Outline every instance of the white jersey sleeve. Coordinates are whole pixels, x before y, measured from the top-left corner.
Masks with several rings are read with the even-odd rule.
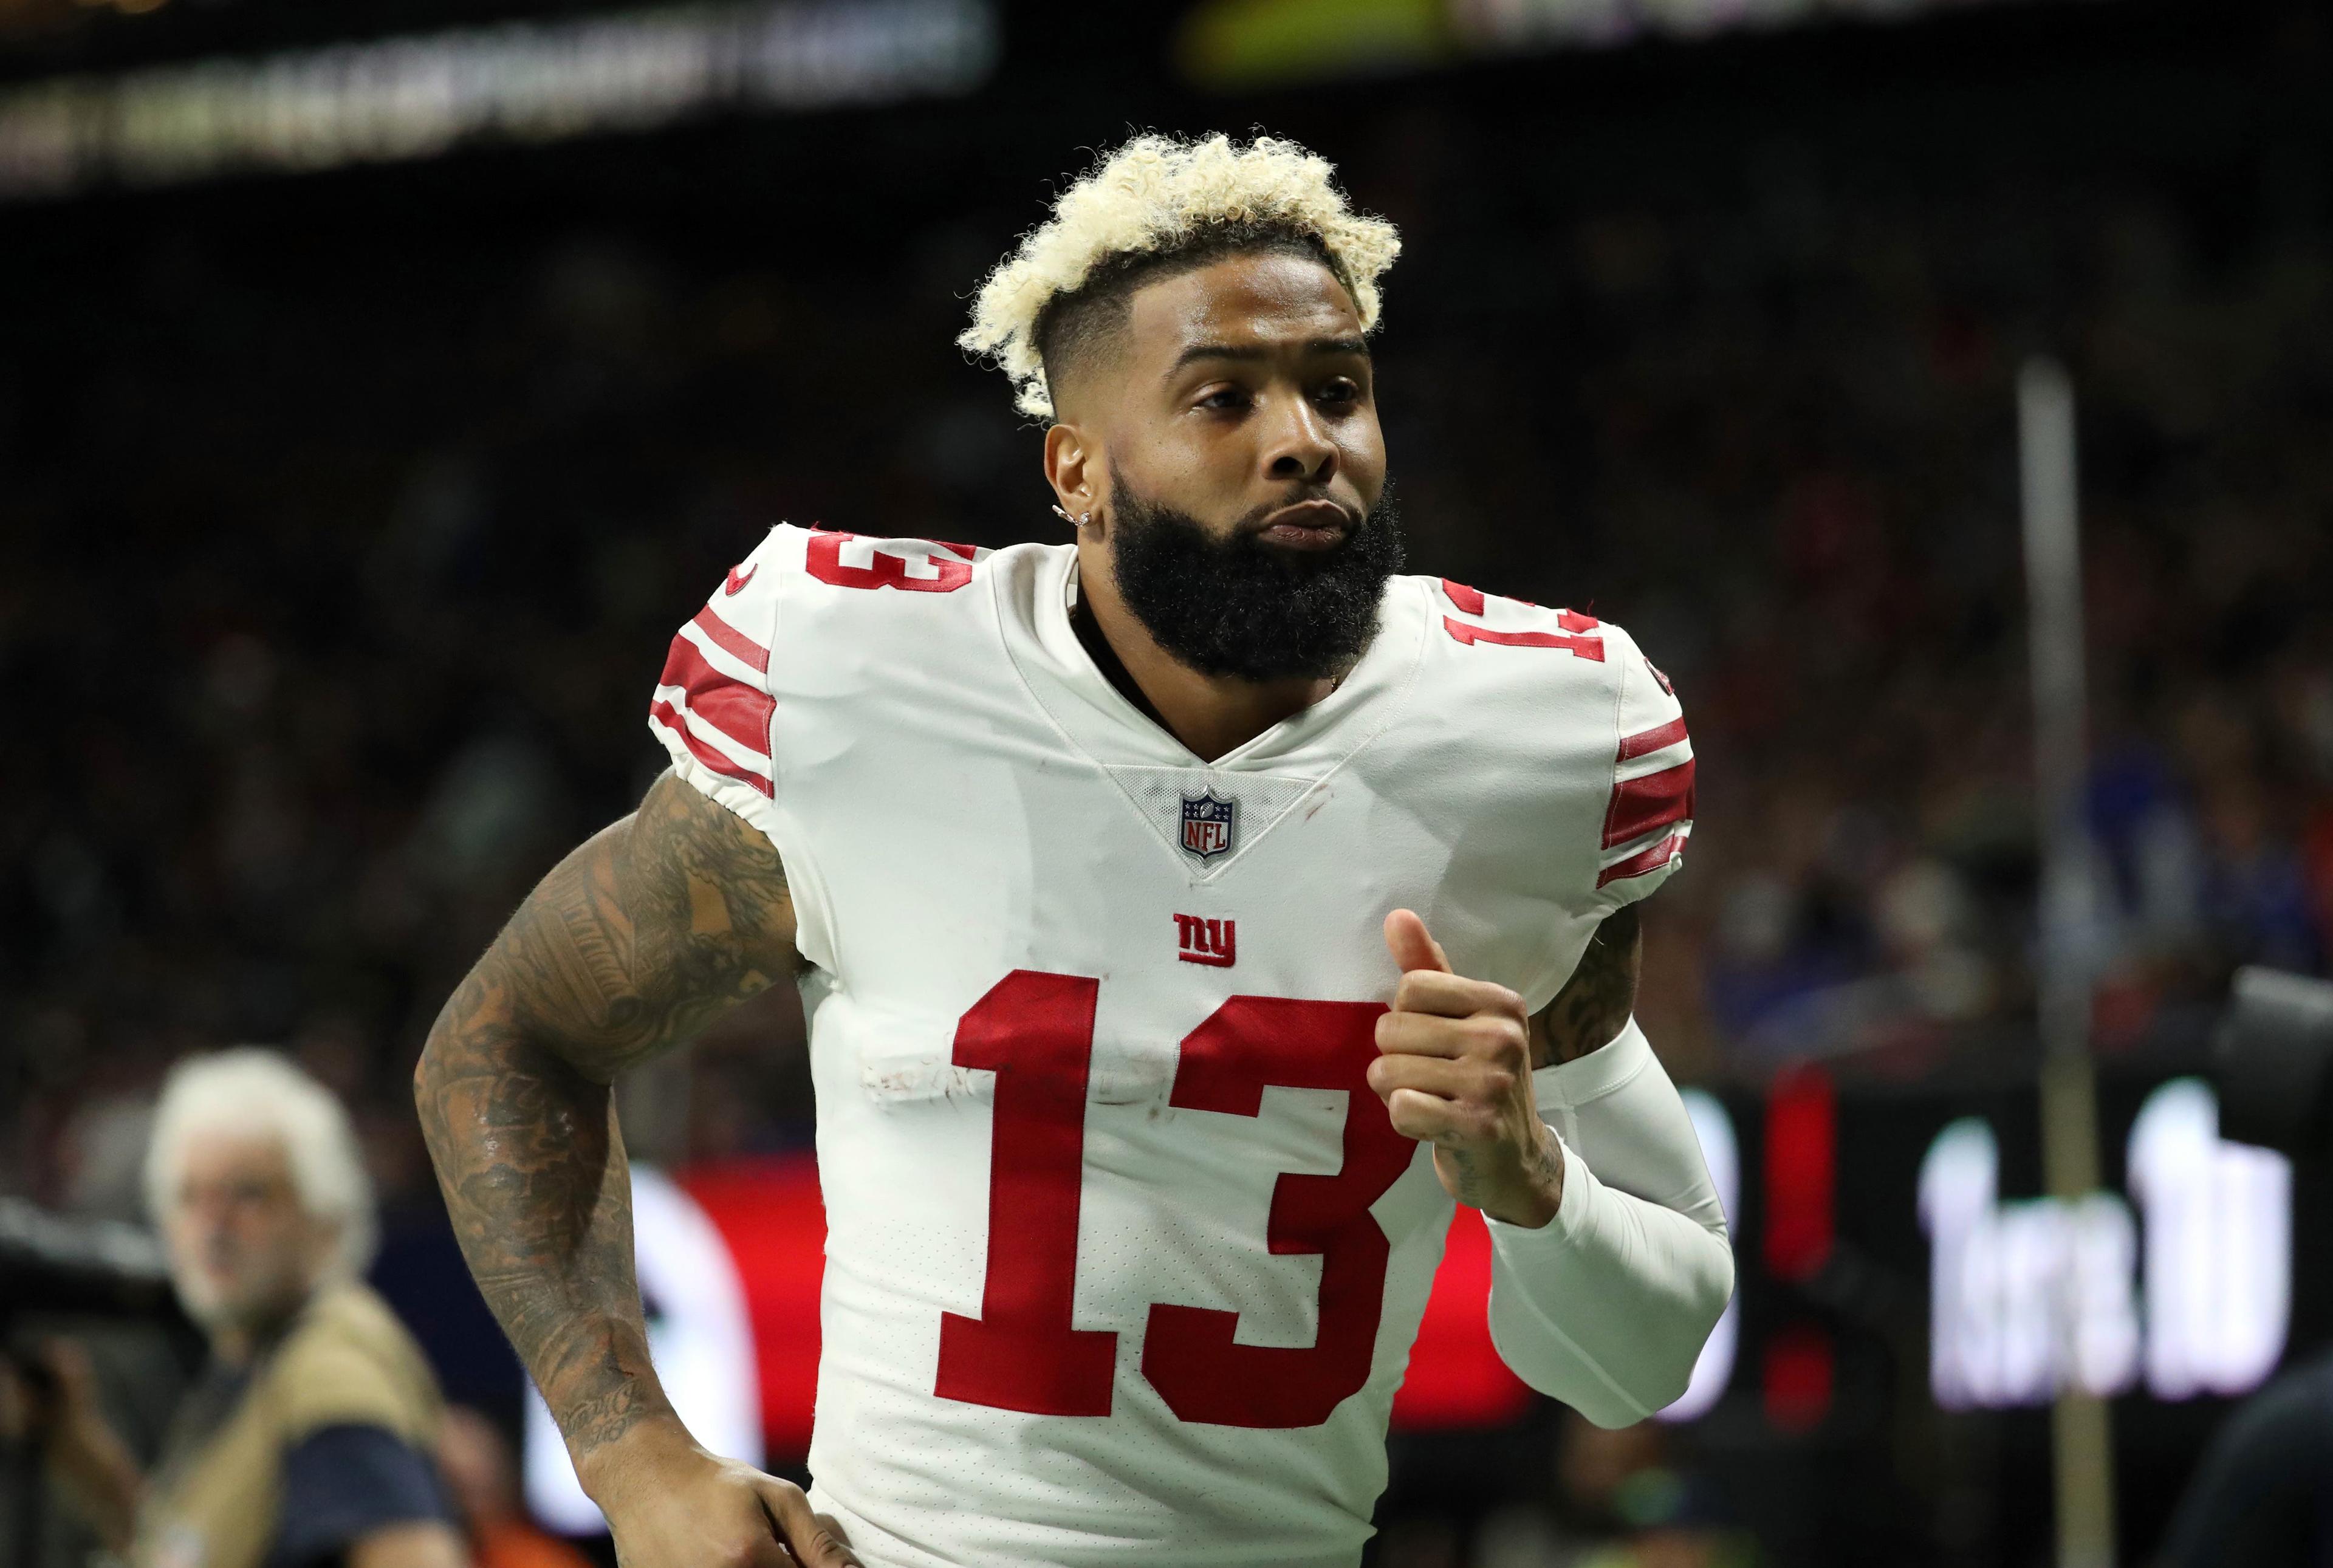
[[[878,540],[835,531],[779,524],[728,573],[700,611],[676,633],[651,701],[648,723],[679,777],[764,832],[782,855],[793,903],[797,949],[819,970],[836,968],[836,938],[817,841],[801,788],[824,761],[822,730],[799,723],[800,714],[830,699],[871,661],[915,669],[914,651],[871,639],[865,625],[839,628],[813,607],[835,599],[859,603],[955,592],[970,585],[974,565],[989,553],[962,544],[912,539]]]
[[[1733,1266],[1724,1218],[1686,1109],[1633,1018],[1618,1038],[1584,1057],[1533,1074],[1539,1107],[1564,1150],[1564,1188],[1556,1217],[1538,1230],[1488,1220],[1494,1249],[1489,1323],[1494,1343],[1507,1364],[1532,1388],[1571,1405],[1599,1426],[1618,1427],[1646,1418],[1684,1393],[1696,1359],[1733,1294]]]
[[[790,582],[798,603],[801,581],[824,565],[830,577],[854,570],[840,555],[841,544],[864,544],[851,536],[811,532],[782,524],[728,573],[703,607],[674,637],[650,704],[648,726],[668,754],[675,774],[761,831],[781,852],[794,907],[796,949],[820,970],[833,967],[832,938],[818,864],[798,803],[792,798],[781,702],[801,684],[801,671],[786,668],[789,656],[800,663],[799,630],[787,624]],[[880,576],[878,569],[859,568],[863,575]]]
[[[1633,1018],[1618,1037],[1588,1056],[1533,1074],[1538,1104],[1564,1152],[1565,1188],[1557,1217],[1540,1230],[1489,1221],[1494,1248],[1490,1325],[1502,1358],[1531,1387],[1573,1406],[1599,1426],[1621,1426],[1645,1418],[1683,1393],[1700,1350],[1731,1297],[1733,1272],[1726,1226],[1686,1109]],[[1695,764],[1682,709],[1668,681],[1618,626],[1599,628],[1614,672],[1611,777],[1589,909],[1600,917],[1647,896],[1677,870],[1693,825]]]
[[[777,809],[773,736],[773,698],[771,675],[779,568],[773,557],[782,548],[782,536],[774,530],[747,559],[732,569],[705,605],[674,637],[649,707],[648,727],[670,755],[676,774],[778,842],[782,831]]]
[[[1406,766],[1435,782],[1460,837],[1463,908],[1421,910],[1461,972],[1512,985],[1533,1011],[1546,1005],[1567,981],[1597,928],[1611,912],[1649,894],[1678,869],[1693,827],[1695,760],[1682,710],[1668,683],[1623,628],[1570,610],[1543,608],[1446,581],[1421,584],[1441,636],[1429,635],[1424,684],[1435,696],[1399,738]]]
[[[1667,679],[1618,626],[1602,627],[1608,659],[1617,666],[1611,788],[1602,829],[1595,898],[1597,906],[1608,911],[1646,897],[1677,870],[1693,827],[1695,763],[1683,710]]]

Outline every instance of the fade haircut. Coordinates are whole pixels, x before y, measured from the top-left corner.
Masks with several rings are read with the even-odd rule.
[[[264,1047],[245,1046],[187,1058],[171,1070],[158,1102],[145,1169],[146,1198],[152,1220],[159,1228],[175,1205],[185,1148],[190,1137],[201,1133],[273,1137],[281,1141],[291,1179],[304,1213],[336,1227],[336,1244],[317,1283],[335,1283],[360,1277],[374,1255],[377,1234],[372,1189],[350,1116],[339,1098],[286,1058]]]
[[[1378,281],[1400,251],[1400,240],[1390,222],[1352,210],[1327,160],[1287,140],[1261,135],[1240,146],[1221,133],[1200,142],[1144,133],[1108,154],[1058,197],[1047,220],[1032,229],[984,282],[958,346],[994,363],[1013,381],[1019,410],[1042,420],[1055,418],[1052,375],[1122,325],[1139,285],[1240,252],[1271,250],[1309,256],[1324,264],[1350,293],[1364,333],[1376,328],[1381,308]]]

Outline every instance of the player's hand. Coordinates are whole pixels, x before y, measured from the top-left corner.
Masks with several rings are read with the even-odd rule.
[[[1383,928],[1388,950],[1403,973],[1390,1010],[1375,1025],[1380,1057],[1368,1067],[1368,1082],[1385,1101],[1394,1128],[1407,1136],[1434,1144],[1435,1173],[1455,1198],[1503,1222],[1536,1228],[1552,1219],[1561,1201],[1563,1165],[1552,1134],[1538,1116],[1531,1085],[1528,1019],[1521,997],[1503,986],[1458,976],[1416,913],[1397,909]]]
[[[588,1489],[610,1522],[620,1568],[863,1568],[835,1518],[812,1512],[802,1488],[743,1464],[711,1454],[696,1445],[677,1421],[646,1421],[593,1456]]]

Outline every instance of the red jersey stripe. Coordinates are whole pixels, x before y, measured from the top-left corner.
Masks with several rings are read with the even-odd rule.
[[[1685,721],[1682,717],[1650,730],[1622,737],[1617,759],[1623,762],[1650,754],[1685,740],[1688,736]]]
[[[1461,644],[1471,645],[1480,642],[1508,646],[1564,649],[1579,658],[1601,662],[1604,657],[1602,639],[1592,635],[1502,630],[1476,626],[1445,615],[1442,620],[1446,632]]]
[[[1445,594],[1459,610],[1466,614],[1478,616],[1485,613],[1485,596],[1479,591],[1472,587],[1445,578],[1440,582]]]
[[[666,727],[685,745],[696,760],[714,772],[745,783],[768,798],[774,798],[773,784],[770,779],[752,771],[701,740],[690,732],[686,717],[667,702],[659,700],[652,705],[651,718]]]
[[[1482,591],[1445,578],[1439,581],[1441,588],[1455,607],[1467,615],[1479,616],[1486,614],[1486,596]],[[1577,633],[1597,630],[1602,623],[1593,617],[1565,608],[1560,608],[1555,611],[1560,625],[1567,631]],[[1533,608],[1539,608],[1532,601],[1515,601]]]
[[[770,650],[748,638],[723,620],[707,605],[691,622],[714,644],[759,672],[767,673],[770,659]]]
[[[1616,784],[1611,797],[1603,836],[1603,848],[1610,849],[1690,818],[1693,814],[1695,764],[1690,758],[1680,765]]]
[[[774,699],[713,667],[686,635],[675,637],[658,685],[685,688],[689,710],[753,753],[766,759],[770,752],[769,731]]]
[[[1615,880],[1642,875],[1660,869],[1667,864],[1684,846],[1686,835],[1682,832],[1670,835],[1657,843],[1600,871],[1597,885],[1600,888]]]

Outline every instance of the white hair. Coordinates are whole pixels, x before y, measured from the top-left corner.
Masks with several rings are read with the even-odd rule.
[[[158,1100],[145,1165],[146,1197],[151,1218],[158,1227],[175,1202],[184,1150],[191,1136],[203,1133],[275,1137],[281,1140],[293,1185],[305,1213],[337,1228],[336,1244],[318,1284],[357,1278],[370,1262],[378,1241],[373,1193],[349,1113],[336,1096],[302,1070],[273,1050],[245,1045],[185,1059],[171,1070]]]
[[[1288,140],[1261,135],[1241,147],[1221,133],[1196,143],[1154,133],[1137,136],[1100,159],[1093,170],[1060,195],[1048,219],[1023,236],[1016,250],[992,272],[977,293],[971,325],[957,339],[960,348],[995,362],[1015,383],[1017,408],[1039,419],[1053,418],[1053,405],[1035,334],[1042,315],[1051,302],[1082,287],[1099,266],[1122,258],[1166,254],[1220,227],[1278,231],[1318,243],[1351,293],[1364,332],[1375,328],[1380,311],[1379,279],[1400,251],[1400,241],[1393,224],[1351,209],[1327,160]]]

